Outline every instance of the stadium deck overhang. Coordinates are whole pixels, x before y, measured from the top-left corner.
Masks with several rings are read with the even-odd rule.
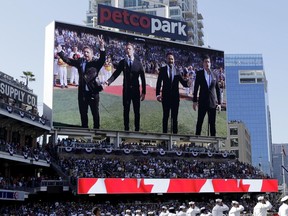
[[[224,142],[226,138],[224,137],[199,136],[178,134],[174,134],[166,133],[168,134],[159,133],[145,132],[123,131],[101,130],[90,129],[88,128],[62,127],[58,127],[51,130],[50,133],[56,136],[60,135],[74,137],[80,136],[87,137],[102,139],[107,138],[113,139],[119,144],[121,139],[133,139],[146,140],[169,141],[178,141],[208,144],[215,144],[216,149],[220,143]]]
[[[50,131],[50,127],[48,125],[44,125],[38,122],[39,121],[34,121],[29,119],[21,118],[21,116],[15,115],[11,113],[5,113],[5,110],[0,110],[0,128],[8,128],[12,130],[10,131],[28,134],[32,135],[34,137],[38,137]]]

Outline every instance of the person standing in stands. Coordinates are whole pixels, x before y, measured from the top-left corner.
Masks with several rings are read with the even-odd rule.
[[[200,215],[198,216],[212,216],[212,213],[208,211],[210,210],[206,209],[208,208],[202,207],[200,209]]]
[[[100,208],[96,207],[95,206],[92,210],[92,215],[95,216],[100,216],[101,214]]]
[[[58,63],[57,61],[58,66],[59,76],[60,83],[62,90],[65,86],[65,88],[68,88],[67,81],[67,66],[68,66],[58,55]],[[63,49],[63,54],[65,51],[65,47],[61,48]]]
[[[210,130],[210,136],[216,136],[216,128],[215,124],[216,120],[216,110],[221,111],[221,96],[218,79],[218,75],[214,73],[211,69],[211,61],[209,56],[205,55],[203,58],[203,69],[196,72],[196,77],[194,86],[193,99],[193,108],[196,112],[198,106],[198,114],[196,128],[196,135],[201,135],[202,126],[206,113],[208,113],[208,119]],[[198,95],[198,89],[199,91],[199,98]]]
[[[93,129],[99,129],[100,125],[99,106],[99,102],[100,98],[99,93],[103,88],[98,80],[98,75],[99,71],[105,62],[105,46],[104,48],[105,43],[102,35],[98,36],[98,40],[100,48],[100,55],[99,59],[94,59],[93,48],[86,46],[83,49],[83,57],[76,59],[71,59],[66,57],[63,52],[61,46],[57,46],[58,55],[63,61],[69,65],[77,68],[79,75],[78,98],[78,103],[81,120],[81,126],[84,128],[88,128],[88,106],[90,106],[93,118]]]
[[[287,195],[285,196],[281,199],[282,204],[279,208],[278,215],[281,216],[287,216],[288,214],[288,197]]]
[[[71,85],[75,84],[75,86],[78,86],[79,84],[79,78],[78,69],[75,67],[73,66],[71,67],[70,68],[71,73],[70,78],[70,83]],[[70,52],[69,57],[71,59],[75,59],[75,60],[79,59],[81,55],[79,51],[78,53],[78,47],[76,46],[74,46],[72,51]]]
[[[119,76],[122,71],[123,73],[123,106],[124,112],[123,110],[124,120],[124,130],[128,132],[130,128],[129,125],[129,120],[130,106],[132,101],[134,113],[134,121],[135,131],[140,131],[140,101],[143,101],[145,99],[146,89],[146,83],[144,70],[141,61],[137,59],[133,52],[135,52],[134,47],[131,43],[127,43],[125,47],[126,57],[120,61],[115,71],[112,75],[106,82],[108,86]],[[142,88],[140,92],[139,76],[141,80]]]
[[[213,207],[212,212],[212,216],[223,216],[223,212],[228,211],[229,209],[229,207],[221,201],[223,200],[221,199],[216,199],[215,202],[216,200],[216,205]]]
[[[161,208],[161,212],[160,212],[159,216],[168,216],[169,212],[166,206],[162,206]]]
[[[188,80],[184,80],[179,71],[176,69],[174,55],[171,53],[166,53],[166,59],[167,65],[161,68],[157,79],[156,88],[156,95],[157,101],[161,102],[163,111],[162,126],[162,132],[167,134],[168,130],[168,121],[171,110],[171,123],[172,133],[177,134],[178,132],[178,113],[180,101],[179,86],[179,81],[184,87],[188,87]],[[160,92],[162,88],[162,94]]]
[[[229,212],[229,216],[240,216],[240,214],[244,209],[245,208],[236,201],[232,201],[232,206]]]
[[[253,216],[267,216],[267,211],[271,209],[272,207],[271,203],[263,196],[259,196],[257,199],[258,201],[253,210]]]
[[[189,207],[186,213],[187,215],[188,216],[195,216],[200,213],[200,210],[196,205],[194,201],[191,201],[187,204],[189,204]]]

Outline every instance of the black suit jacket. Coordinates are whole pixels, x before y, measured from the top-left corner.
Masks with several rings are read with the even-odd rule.
[[[179,91],[179,81],[184,87],[188,87],[188,81],[184,80],[180,73],[176,70],[176,74],[174,74],[173,82],[171,84],[171,81],[168,75],[168,67],[167,65],[165,66],[160,68],[160,69],[156,85],[156,96],[160,95],[161,85],[162,87],[162,100],[165,101],[170,100],[174,101],[178,101],[180,100]],[[163,82],[163,87],[162,85]]]
[[[138,90],[140,86],[139,81],[139,75],[141,80],[142,86],[142,94],[146,94],[146,83],[144,70],[142,64],[139,59],[134,58],[131,68],[128,65],[127,59],[125,58],[120,61],[118,66],[117,67],[117,68],[112,75],[107,81],[109,86],[119,75],[123,70],[123,93],[129,93],[129,89],[134,88],[138,88]]]
[[[66,63],[71,66],[73,66],[77,68],[78,69],[79,77],[79,84],[78,93],[81,95],[85,90],[86,83],[83,77],[84,73],[91,68],[95,68],[97,72],[97,76],[102,66],[104,65],[106,56],[105,51],[100,51],[100,58],[98,59],[93,59],[92,61],[88,62],[86,62],[85,68],[83,71],[83,64],[85,59],[84,58],[80,58],[76,60],[66,57],[63,52],[58,53],[59,57]]]
[[[198,102],[199,106],[199,110],[202,107],[216,108],[216,104],[221,104],[221,96],[220,89],[218,83],[218,77],[216,73],[212,72],[211,71],[212,80],[210,86],[208,87],[205,77],[205,73],[204,70],[201,70],[196,72],[196,77],[194,86],[193,101],[194,102]],[[200,98],[197,97],[199,88],[200,88],[199,97]]]

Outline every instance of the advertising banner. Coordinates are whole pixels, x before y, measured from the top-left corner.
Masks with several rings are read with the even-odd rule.
[[[278,192],[278,181],[275,179],[165,179],[121,178],[78,178],[78,194],[131,194],[170,193],[236,193],[259,192]]]
[[[99,4],[98,7],[98,24],[104,26],[121,29],[121,30],[125,30],[142,33],[149,35],[153,35],[161,37],[170,38],[176,40],[182,40],[187,41],[188,30],[187,23],[182,21],[170,19],[165,18],[151,15],[145,13],[141,13],[113,7]]]

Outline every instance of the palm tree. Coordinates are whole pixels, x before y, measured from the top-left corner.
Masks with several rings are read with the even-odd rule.
[[[36,76],[32,73],[34,72],[28,71],[23,71],[24,76],[21,76],[21,78],[25,78],[26,80],[26,87],[28,87],[29,80],[30,81],[35,81],[36,80],[34,76]]]

